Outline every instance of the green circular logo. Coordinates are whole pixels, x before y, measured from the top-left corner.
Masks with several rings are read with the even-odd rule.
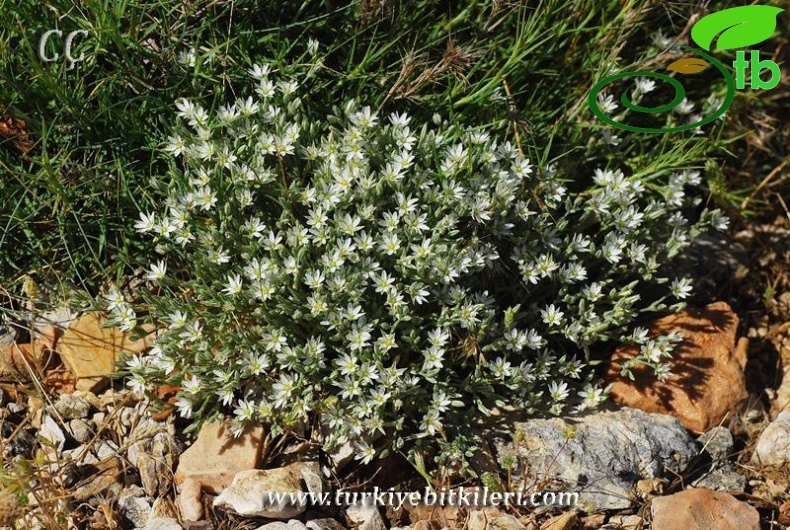
[[[629,100],[627,93],[623,93],[621,100],[622,104],[631,111],[642,113],[658,113],[668,111],[674,108],[685,99],[685,90],[679,81],[665,74],[653,72],[640,71],[619,73],[605,78],[593,86],[588,97],[588,103],[594,115],[604,122],[614,127],[634,132],[657,133],[679,132],[699,127],[712,122],[721,116],[733,102],[735,95],[735,81],[722,63],[704,52],[683,45],[679,46],[701,56],[715,66],[723,75],[727,84],[727,93],[721,105],[712,115],[697,122],[670,128],[660,128],[640,127],[617,122],[606,115],[599,106],[597,97],[606,85],[623,78],[639,76],[657,78],[670,84],[675,89],[675,95],[672,101],[666,104],[655,107],[646,107],[635,104]]]

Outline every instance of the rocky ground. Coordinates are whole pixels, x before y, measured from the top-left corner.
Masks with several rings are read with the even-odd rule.
[[[0,523],[12,528],[55,528],[175,530],[180,529],[359,530],[467,528],[471,530],[569,530],[573,529],[738,530],[790,528],[790,288],[780,273],[790,260],[790,227],[781,222],[737,232],[730,241],[701,241],[695,266],[714,272],[708,278],[721,301],[654,321],[652,332],[680,330],[685,339],[673,358],[673,376],[663,384],[639,372],[634,382],[617,377],[617,366],[635,352],[624,348],[615,352],[609,374],[614,402],[593,413],[573,418],[528,418],[516,411],[501,411],[479,424],[486,441],[475,463],[488,479],[485,485],[509,491],[578,491],[578,505],[557,507],[407,506],[400,508],[361,505],[322,507],[266,500],[265,491],[317,493],[392,487],[401,491],[421,491],[426,485],[413,468],[393,456],[383,461],[372,475],[359,469],[347,447],[328,455],[320,450],[319,428],[296,433],[285,442],[272,444],[261,429],[247,431],[235,442],[219,423],[205,426],[194,441],[182,433],[184,425],[168,410],[155,412],[108,376],[119,351],[144,351],[147,341],[133,341],[92,314],[77,315],[65,310],[34,315],[23,327],[7,325],[0,337],[0,430],[4,469],[0,478]],[[755,282],[755,271],[774,271],[774,292],[765,293],[766,278]],[[446,484],[472,489],[482,486],[468,481]],[[162,387],[160,398],[167,399],[175,389]]]

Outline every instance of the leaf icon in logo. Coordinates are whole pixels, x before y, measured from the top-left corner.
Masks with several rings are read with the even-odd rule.
[[[667,66],[667,70],[674,71],[683,74],[692,74],[700,72],[706,69],[710,64],[702,58],[688,57],[676,61]]]
[[[723,50],[746,47],[759,43],[769,38],[773,33],[776,27],[776,18],[783,9],[771,6],[757,5],[749,5],[726,9],[708,15],[699,20],[692,28],[691,36],[695,43],[705,50],[710,51],[715,37],[720,34],[716,47]]]

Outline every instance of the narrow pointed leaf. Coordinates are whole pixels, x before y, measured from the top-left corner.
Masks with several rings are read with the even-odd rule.
[[[705,50],[710,51],[715,37],[719,35],[715,48],[724,50],[751,46],[759,43],[769,38],[775,30],[778,14],[784,10],[780,8],[761,5],[750,5],[727,9],[707,15],[697,22],[692,29],[691,36],[695,43]]]
[[[694,57],[680,59],[667,66],[667,70],[674,71],[683,74],[694,74],[702,71],[708,67],[709,63],[703,59]]]

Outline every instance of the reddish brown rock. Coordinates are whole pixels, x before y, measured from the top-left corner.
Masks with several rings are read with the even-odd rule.
[[[726,493],[715,492],[707,489],[689,489],[669,496],[656,498],[651,502],[652,530],[760,530],[759,514],[755,508],[744,502],[739,501],[732,496]]]
[[[236,473],[243,470],[255,469],[260,463],[265,432],[262,427],[249,426],[238,438],[234,438],[228,423],[212,422],[203,424],[194,443],[181,454],[174,479],[176,486],[188,478],[196,479],[202,484],[205,491],[216,494],[229,485]]]
[[[631,346],[619,348],[614,354],[606,378],[612,384],[611,395],[617,403],[649,412],[674,415],[690,431],[702,433],[731,419],[748,396],[743,370],[747,343],[743,340],[736,346],[737,317],[726,303],[718,302],[701,309],[688,310],[659,319],[651,326],[651,335],[656,336],[678,330],[685,338],[675,349],[673,357],[666,361],[670,366],[672,375],[664,382],[659,381],[649,368],[640,366],[634,369],[635,381],[620,376],[621,363],[638,354],[638,347]]]
[[[179,502],[183,517],[188,520],[199,520],[202,513],[201,495],[203,491],[217,495],[229,485],[237,472],[256,468],[260,463],[265,435],[263,428],[250,426],[237,438],[233,437],[228,423],[212,422],[203,424],[194,443],[180,456],[174,480],[180,491]]]
[[[227,422],[212,422],[203,424],[194,443],[181,454],[173,481],[179,489],[178,502],[183,518],[190,521],[197,521],[203,516],[203,504],[201,500],[203,492],[215,494],[219,493],[229,486],[237,472],[257,468],[261,460],[265,434],[262,427],[248,426],[238,438],[234,438]]]
[[[41,365],[42,361],[48,351],[44,344],[35,341],[32,343],[25,343],[21,344],[13,343],[0,349],[0,379],[21,382],[29,382],[31,379],[31,374],[36,375],[40,375]]]
[[[778,523],[790,527],[790,501],[785,501],[779,508]]]

